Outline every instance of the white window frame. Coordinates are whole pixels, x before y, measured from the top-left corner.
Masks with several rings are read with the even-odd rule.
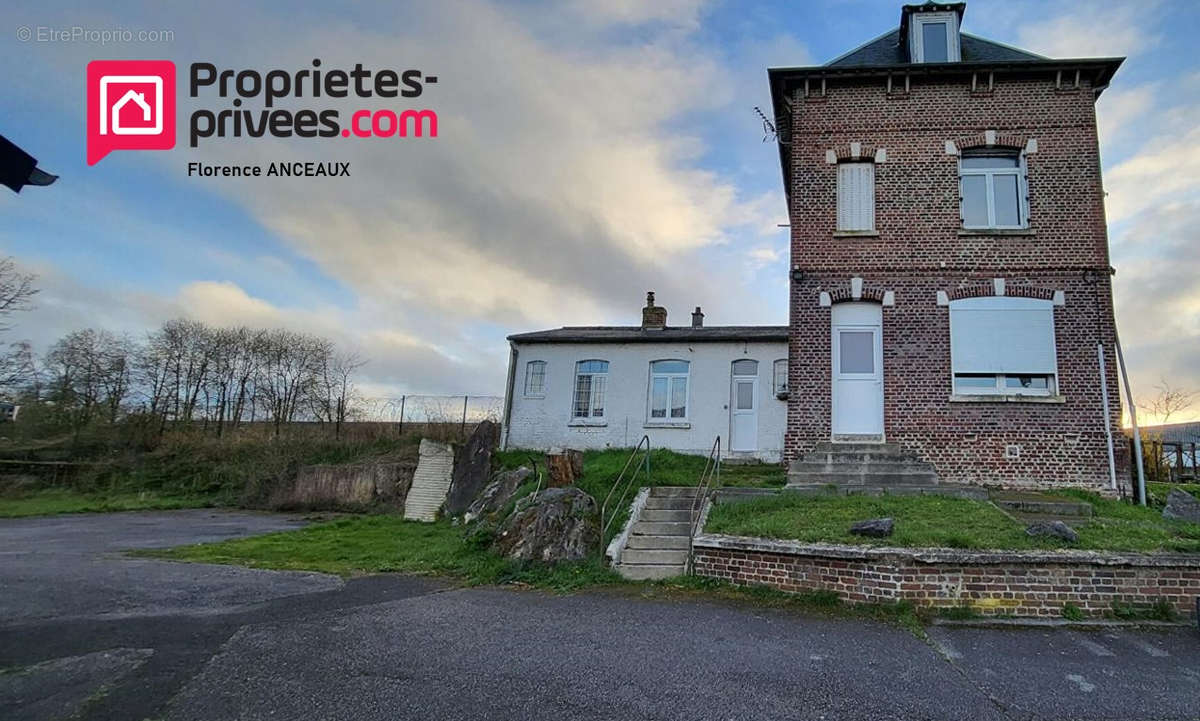
[[[576,362],[571,398],[570,418],[574,422],[606,422],[605,410],[607,395],[607,386],[609,362],[602,359],[585,359]],[[587,400],[586,413],[582,415],[578,413],[579,405],[579,379],[583,376],[589,376],[589,396]],[[582,371],[583,363],[604,363],[604,371]],[[596,413],[598,405],[600,413]]]
[[[960,154],[959,165],[960,216],[963,229],[1027,229],[1029,225],[1029,194],[1027,184],[1027,171],[1024,151],[977,151],[967,150]],[[996,225],[995,204],[995,177],[1000,175],[1013,175],[1016,179],[1018,199],[1018,223],[1014,225]],[[985,225],[968,225],[965,216],[965,196],[963,179],[968,176],[984,177],[989,222]],[[964,168],[962,162],[963,158],[990,157],[1016,157],[1018,161],[1017,166],[1012,168]]]
[[[874,161],[851,161],[837,164],[837,231],[875,231],[875,186]],[[856,171],[865,173],[869,177],[863,185],[866,191],[865,197],[859,197],[858,207],[848,207],[850,203],[849,196]]]
[[[1057,378],[1056,374],[1037,373],[987,374],[962,373],[953,375],[953,393],[959,395],[1041,396],[1045,397],[1057,395]],[[1016,388],[1007,387],[1007,379],[1009,375],[1014,376],[1030,375],[1029,376],[1047,377],[1047,389]],[[960,377],[984,377],[990,375],[994,378],[994,385],[989,387],[971,387],[959,389],[958,382]]]
[[[529,398],[544,398],[546,394],[546,378],[547,362],[544,360],[531,360],[526,363],[526,370],[524,386],[524,397]],[[541,385],[539,389],[535,391],[531,391],[531,380],[534,378],[532,372],[535,366],[540,366]]]
[[[647,401],[646,420],[648,424],[681,424],[689,422],[690,400],[690,362],[682,359],[672,358],[650,360],[649,369],[649,381],[647,389]],[[663,409],[663,416],[654,416],[654,388],[655,380],[665,380],[666,386],[666,405]],[[683,416],[672,416],[671,400],[673,396],[673,387],[679,380],[683,382],[684,403]],[[660,362],[673,362],[686,364],[687,370],[682,372],[674,371],[655,371],[654,365]]]
[[[785,358],[774,361],[773,366],[773,389],[775,397],[788,393],[788,373],[787,366],[788,360]],[[782,383],[781,385],[780,370],[782,367]]]
[[[957,12],[934,12],[932,13],[915,13],[911,15],[910,24],[910,45],[913,63],[925,63],[925,54],[923,30],[923,25],[945,23],[947,31],[947,62],[959,62],[961,58],[961,52]]]

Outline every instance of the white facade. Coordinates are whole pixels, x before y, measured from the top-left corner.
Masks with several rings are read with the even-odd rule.
[[[665,340],[661,342],[513,342],[505,423],[502,436],[504,447],[528,449],[633,447],[647,434],[653,448],[665,448],[683,453],[707,455],[717,435],[722,439],[722,457],[752,457],[771,462],[780,461],[786,424],[786,401],[778,398],[777,380],[786,382],[787,345],[785,341],[683,341]],[[686,372],[678,362],[651,366],[656,361],[685,361]],[[604,365],[586,361],[607,361],[607,374],[596,372]],[[580,382],[576,374],[594,375]],[[597,401],[595,388],[603,389]]]

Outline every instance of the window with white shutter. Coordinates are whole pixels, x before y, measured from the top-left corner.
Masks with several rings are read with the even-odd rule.
[[[1057,365],[1052,301],[1037,299],[999,296],[962,299],[950,302],[951,357],[955,394],[1053,395],[1056,391]]]
[[[837,229],[844,231],[867,231],[874,230],[874,164],[870,162],[852,162],[838,164],[838,185],[837,192],[838,198]]]

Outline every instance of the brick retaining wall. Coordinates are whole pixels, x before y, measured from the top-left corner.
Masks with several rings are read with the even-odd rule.
[[[1200,590],[1200,555],[1170,554],[1121,554],[1074,551],[1048,552],[988,552],[945,549],[910,549],[839,546],[706,534],[695,540],[694,573],[743,585],[765,585],[791,592],[822,590],[835,591],[844,601],[891,603],[904,600],[923,607],[957,607],[966,605],[984,615],[1060,617],[1064,604],[1073,603],[1091,617],[1111,612],[1114,601],[1146,608],[1165,599],[1184,617],[1194,617]]]

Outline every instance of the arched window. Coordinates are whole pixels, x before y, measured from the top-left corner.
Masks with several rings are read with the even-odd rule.
[[[756,376],[758,372],[758,361],[747,359],[740,359],[733,362],[732,367],[732,374],[736,376]]]
[[[609,363],[603,360],[586,360],[577,362],[576,370],[573,403],[573,417],[582,419],[593,418],[599,419],[604,417],[606,389]]]
[[[527,397],[543,397],[545,393],[546,361],[534,360],[527,363],[525,382],[525,391],[524,395]]]
[[[1048,300],[1018,297],[997,296],[962,299],[950,302],[951,361],[954,377],[954,393],[962,395],[1055,395],[1057,391],[1057,375],[1053,303]]]
[[[776,396],[780,396],[788,392],[788,388],[787,359],[779,359],[774,362],[773,371],[773,389]]]
[[[649,403],[649,421],[668,422],[682,422],[687,420],[688,389],[690,362],[681,360],[658,360],[650,363]]]
[[[1028,227],[1028,195],[1023,157],[1019,151],[999,149],[964,150],[959,162],[960,176],[961,215],[964,228],[997,229],[1015,229]]]

